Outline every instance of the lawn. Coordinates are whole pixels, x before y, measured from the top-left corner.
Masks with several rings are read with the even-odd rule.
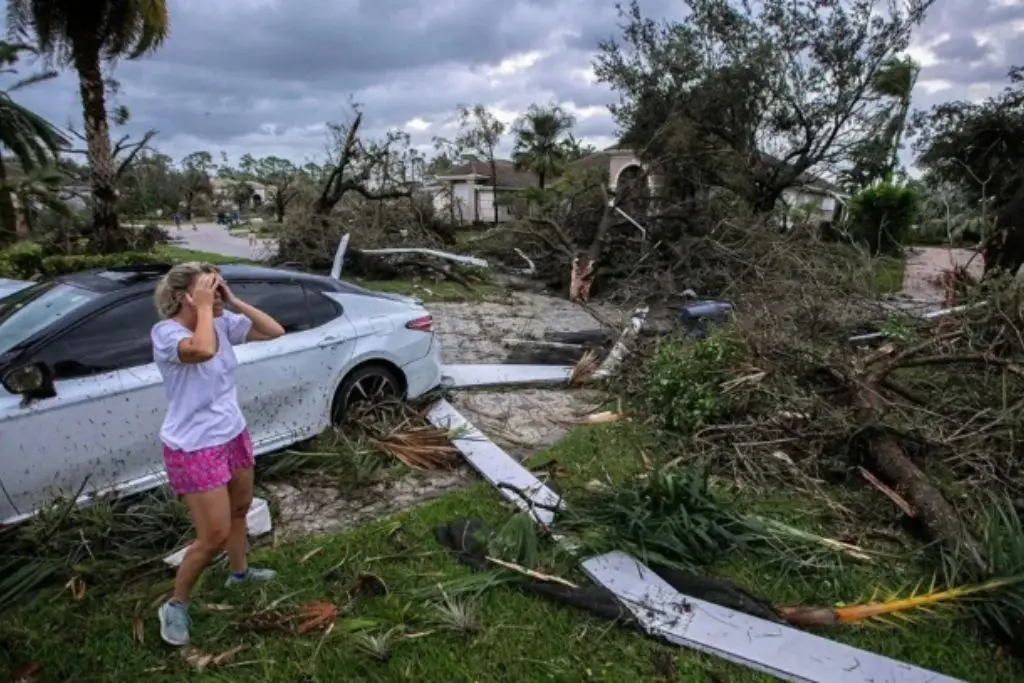
[[[429,504],[341,535],[262,544],[252,558],[283,572],[276,583],[240,590],[223,588],[224,568],[211,570],[195,597],[193,643],[205,652],[218,653],[244,647],[206,678],[225,682],[258,681],[290,683],[348,680],[385,681],[679,681],[683,683],[751,683],[775,679],[712,658],[658,644],[622,627],[499,585],[473,595],[458,589],[472,574],[444,553],[431,532],[436,525],[464,516],[477,516],[497,525],[510,516],[488,485],[476,484]],[[112,590],[89,586],[78,601],[66,590],[48,590],[3,621],[0,636],[8,647],[8,665],[38,664],[43,681],[123,681],[143,678],[148,682],[190,680],[191,663],[159,642],[154,609],[169,589],[170,572],[158,583]],[[964,624],[935,616],[910,627],[842,628],[827,633],[834,638],[971,681],[1010,683],[1023,675]],[[898,589],[915,568],[897,561],[880,566],[850,563],[838,573],[793,572],[793,563],[754,563],[737,554],[711,569],[780,604],[831,604],[866,598],[875,588]],[[620,481],[677,455],[635,425],[611,424],[576,429],[550,450],[536,457],[533,464],[558,462],[561,488],[569,492],[594,479]],[[333,630],[302,635],[248,630],[267,619],[253,615],[272,607],[282,610],[311,601],[330,601],[342,607]],[[813,531],[827,532],[828,514],[806,502],[757,500],[756,510]],[[353,586],[369,572],[384,582],[386,594],[351,596]],[[456,609],[444,609],[444,594]]]
[[[415,296],[426,302],[470,302],[503,296],[506,292],[503,288],[487,283],[476,283],[471,290],[456,282],[448,281],[438,283],[430,282],[417,282],[406,280],[373,280],[355,279],[356,284],[371,290]],[[203,261],[220,265],[240,263],[256,264],[257,262],[244,259],[168,245],[158,245],[155,251],[158,258],[174,263],[189,261]]]
[[[877,257],[873,263],[872,286],[873,291],[879,294],[891,294],[898,293],[902,290],[906,264],[905,259],[899,259],[888,257]]]

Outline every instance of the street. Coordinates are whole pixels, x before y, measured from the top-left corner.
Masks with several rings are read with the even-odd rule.
[[[175,246],[233,257],[255,260],[266,260],[276,253],[277,245],[275,239],[258,239],[258,245],[251,247],[247,236],[232,236],[226,227],[212,222],[197,223],[194,231],[191,224],[184,221],[180,230],[172,226],[166,228],[174,242]]]

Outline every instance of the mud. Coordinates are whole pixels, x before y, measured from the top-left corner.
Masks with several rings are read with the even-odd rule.
[[[561,299],[518,292],[500,300],[468,303],[440,303],[430,305],[446,363],[505,363],[513,349],[503,343],[507,338],[542,339],[546,333],[590,331],[601,325],[584,310]],[[411,472],[389,480],[376,482],[355,491],[312,485],[295,486],[280,484],[269,485],[277,512],[275,531],[286,536],[337,532],[391,514],[455,490],[476,479],[476,474],[464,466],[453,472]],[[454,392],[453,403],[479,429],[517,458],[525,459],[561,439],[574,419],[596,408],[603,396],[594,390],[530,389],[524,390]],[[598,308],[600,318],[621,327],[627,318],[614,310]]]

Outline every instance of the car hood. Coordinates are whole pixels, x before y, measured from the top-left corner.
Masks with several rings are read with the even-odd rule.
[[[34,283],[27,281],[12,280],[0,278],[0,299],[28,287]]]

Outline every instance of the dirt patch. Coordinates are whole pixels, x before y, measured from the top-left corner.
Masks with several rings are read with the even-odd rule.
[[[600,326],[588,313],[567,301],[540,295],[516,293],[503,300],[468,303],[441,303],[428,305],[434,316],[446,363],[504,363],[512,350],[502,341],[509,338],[542,339],[546,334],[590,331]],[[376,482],[353,492],[325,486],[275,484],[268,486],[277,506],[276,530],[285,535],[338,532],[456,490],[477,476],[465,465],[456,471],[431,473],[411,472],[397,478]],[[522,460],[561,439],[574,419],[596,407],[602,396],[593,390],[529,389],[494,391],[459,391],[454,395],[453,404],[483,432],[510,453]],[[625,317],[609,309],[600,309],[597,315],[618,325]]]

